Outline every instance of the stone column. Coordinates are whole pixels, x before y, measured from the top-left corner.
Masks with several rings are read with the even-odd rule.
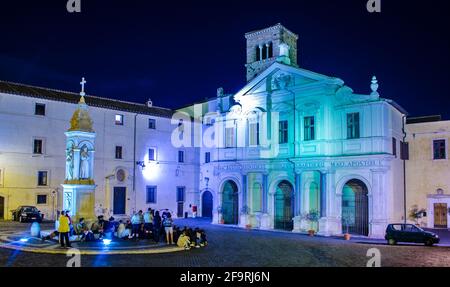
[[[260,61],[264,60],[263,59],[263,45],[259,45],[259,47]]]
[[[320,181],[320,218],[327,217],[327,184],[326,186],[327,173],[325,172],[321,172]]]
[[[241,204],[239,204],[239,215],[240,213],[239,220],[239,226],[241,227],[245,227],[249,222],[249,215],[247,214],[242,212],[245,207],[246,211],[248,211],[248,182],[248,177],[247,173],[243,173],[245,174],[242,174],[242,187]]]
[[[369,218],[369,236],[376,238],[383,238],[385,233],[386,227],[388,223],[389,219],[389,213],[388,198],[387,194],[394,194],[390,187],[386,183],[386,169],[372,169],[372,190],[369,190],[368,198]]]
[[[268,174],[264,172],[263,177],[263,192],[262,196],[263,210],[262,214],[261,221],[260,229],[270,229],[270,216],[268,213],[268,205],[269,189]]]
[[[74,163],[73,176],[73,180],[79,180],[80,176],[79,177],[80,171],[80,150],[79,148],[75,148],[74,151]]]
[[[340,217],[337,213],[336,206],[337,197],[336,199],[335,175],[335,171],[331,170],[321,171],[321,196],[320,200],[321,206],[321,218],[319,221],[319,234],[322,235],[327,236],[339,234],[341,231],[340,229],[341,225],[340,221]]]
[[[302,232],[302,226],[305,224],[302,224],[302,195],[303,197],[302,183],[301,178],[302,180],[302,173],[300,172],[296,172],[295,175],[295,180],[294,211],[294,216],[293,220],[294,224],[293,232]]]
[[[265,44],[266,48],[266,58],[269,59],[269,50],[270,46],[267,42],[267,44]]]

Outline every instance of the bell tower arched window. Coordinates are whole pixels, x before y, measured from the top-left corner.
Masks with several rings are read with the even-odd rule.
[[[260,61],[261,59],[261,50],[260,46],[257,46],[256,49],[256,61]]]

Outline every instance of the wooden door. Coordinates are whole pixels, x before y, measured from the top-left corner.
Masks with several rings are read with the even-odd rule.
[[[445,203],[435,203],[434,206],[434,227],[437,228],[447,228],[447,204]]]

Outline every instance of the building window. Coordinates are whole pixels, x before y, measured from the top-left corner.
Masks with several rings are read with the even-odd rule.
[[[35,106],[35,115],[44,116],[46,115],[46,105],[44,104],[36,103]]]
[[[397,157],[397,142],[396,138],[392,138],[392,155],[396,157]]]
[[[360,120],[359,113],[350,113],[348,114],[347,115],[347,139],[356,139],[360,138]]]
[[[252,146],[259,146],[260,142],[259,137],[259,123],[250,123],[249,126],[249,145]]]
[[[124,124],[124,116],[119,114],[118,114],[116,115],[115,116],[115,123],[116,125],[120,125],[123,126]]]
[[[305,117],[304,120],[304,140],[307,141],[315,140],[315,121],[313,116],[309,117]]]
[[[115,158],[117,159],[121,159],[123,158],[122,151],[122,149],[123,151],[122,146],[116,146],[115,153]]]
[[[155,186],[147,186],[146,203],[149,204],[156,204],[157,200],[156,201],[157,193],[157,187]]]
[[[288,143],[288,121],[280,121],[279,124],[279,142],[280,144],[284,144]]]
[[[446,159],[446,140],[442,139],[438,140],[433,140],[433,159],[435,160]]]
[[[401,159],[404,160],[409,160],[409,143],[407,142],[400,142],[400,149]]]
[[[185,187],[177,187],[177,198],[176,196],[177,202],[185,202]]]
[[[37,195],[37,205],[46,205],[47,203],[47,195]]]
[[[156,120],[154,119],[149,119],[149,129],[156,129]]]
[[[156,161],[156,149],[154,148],[150,148],[148,154],[148,160],[151,161]]]
[[[48,186],[48,172],[46,171],[39,171],[38,174],[38,186]]]
[[[210,152],[206,152],[205,155],[205,163],[210,163],[211,159],[211,153]]]
[[[226,148],[230,148],[235,147],[235,131],[234,127],[229,127],[231,128],[226,128],[225,141],[225,146]]]
[[[178,162],[180,163],[184,163],[184,151],[178,151]]]
[[[43,140],[41,139],[34,139],[33,144],[33,154],[37,154],[42,155],[43,153]]]
[[[273,44],[271,41],[268,48],[268,57],[271,58],[273,57]]]
[[[261,59],[261,49],[258,45],[256,48],[256,61],[260,61]]]

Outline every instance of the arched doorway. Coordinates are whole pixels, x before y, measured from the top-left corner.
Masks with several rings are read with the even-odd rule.
[[[212,218],[213,215],[212,211],[213,207],[213,197],[211,192],[207,190],[203,193],[202,198],[202,217],[207,218]]]
[[[292,231],[293,227],[294,208],[293,187],[288,181],[281,181],[277,186],[276,191],[274,195],[275,211],[274,226],[275,229],[283,230],[287,230]]]
[[[349,181],[343,186],[342,201],[342,228],[343,232],[348,232],[352,234],[367,236],[369,235],[369,222],[368,199],[368,191],[367,187],[363,181],[355,179]]]
[[[0,195],[0,219],[3,220],[4,218],[4,206],[5,202],[4,197],[1,197]]]
[[[239,208],[238,203],[238,188],[235,182],[231,181],[226,181],[223,187],[222,202],[222,217],[224,221],[224,224],[228,224],[237,225],[238,223],[238,212]]]

